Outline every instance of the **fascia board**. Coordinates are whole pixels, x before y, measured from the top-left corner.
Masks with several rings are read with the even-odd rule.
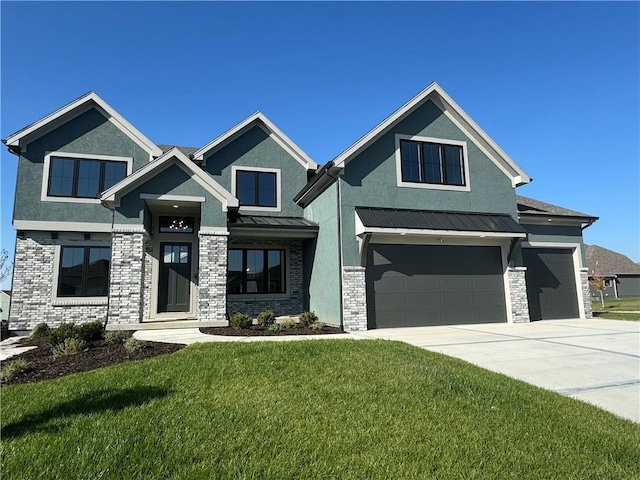
[[[158,156],[162,155],[162,150],[153,143],[94,92],[89,92],[72,102],[8,137],[4,142],[8,146],[19,146],[21,140],[35,133],[52,122],[61,117],[71,113],[89,102],[93,102],[108,118],[113,119],[113,123],[124,133],[135,141],[153,156]]]

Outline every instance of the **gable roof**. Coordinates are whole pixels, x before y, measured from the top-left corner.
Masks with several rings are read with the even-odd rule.
[[[590,220],[597,220],[598,217],[554,205],[537,200],[522,196],[516,195],[518,214],[546,216],[544,217],[554,216],[561,217],[582,218]]]
[[[590,273],[596,273],[601,275],[612,276],[619,274],[640,274],[640,266],[624,255],[597,245],[585,245],[586,262]]]
[[[255,126],[259,126],[269,134],[271,138],[275,141],[304,167],[308,170],[316,170],[318,166],[308,155],[279,129],[262,113],[258,111],[243,120],[204,146],[193,153],[193,159],[197,161],[204,161],[204,156],[220,149]],[[202,165],[206,165],[205,161]]]
[[[353,158],[427,101],[432,100],[456,126],[462,130],[507,176],[511,178],[514,186],[522,185],[530,182],[531,178],[474,122],[471,118],[437,83],[435,81],[423,90],[346,149],[332,160],[337,167],[343,167]]]
[[[198,147],[179,146],[175,145],[162,144],[158,144],[158,147],[165,153],[172,149],[172,148],[176,148],[186,156],[190,158],[192,154],[198,150]]]
[[[182,168],[197,182],[219,200],[220,200],[223,206],[223,211],[225,211],[230,207],[232,208],[240,206],[238,200],[218,183],[211,176],[183,154],[179,149],[174,147],[161,156],[130,175],[101,194],[101,201],[108,206],[114,205],[119,197],[125,194],[154,176],[168,166],[173,160]]]
[[[8,147],[20,148],[22,140],[32,140],[50,131],[52,125],[56,125],[56,121],[63,120],[70,120],[78,115],[87,111],[92,107],[97,109],[117,127],[145,150],[152,156],[158,156],[162,154],[162,150],[152,142],[138,130],[94,92],[91,91],[35,122],[12,134],[2,141]]]

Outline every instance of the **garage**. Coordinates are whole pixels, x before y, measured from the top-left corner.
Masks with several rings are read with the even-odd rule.
[[[507,318],[501,251],[499,246],[396,245],[392,244],[369,244],[366,273],[369,328],[382,328],[483,323],[506,322]]]
[[[578,295],[577,291],[572,249],[558,248],[524,248],[523,253],[523,261],[527,269],[526,274],[527,294],[531,321],[540,320],[575,318],[579,317]]]

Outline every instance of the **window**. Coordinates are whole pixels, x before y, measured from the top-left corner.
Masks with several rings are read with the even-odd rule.
[[[399,143],[401,178],[402,182],[442,185],[466,186],[463,146],[411,140],[401,139]]]
[[[85,297],[108,296],[108,289],[111,247],[89,247],[61,246],[60,266],[57,293],[58,297]]]
[[[98,198],[100,194],[127,176],[127,162],[121,161],[100,160],[79,158],[56,157],[51,156],[49,167],[49,179],[47,195],[53,197]]]
[[[251,249],[230,249],[228,255],[228,286],[227,290],[229,294],[278,294],[285,293],[285,250]]]
[[[275,172],[236,170],[236,195],[241,206],[272,207],[277,207],[278,204],[277,199],[277,176]]]
[[[159,219],[159,233],[193,233],[194,229],[194,217],[173,217],[161,216]]]

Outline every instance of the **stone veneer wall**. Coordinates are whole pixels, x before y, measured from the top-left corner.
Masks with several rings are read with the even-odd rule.
[[[146,234],[138,231],[114,231],[112,233],[112,243],[110,277],[110,288],[108,318],[108,324],[115,325],[125,325],[141,323],[144,299],[145,247]]]
[[[580,279],[582,294],[584,305],[585,318],[593,318],[592,306],[590,288],[588,278],[588,268],[580,268]]]
[[[527,292],[525,275],[527,268],[525,267],[508,267],[508,279],[512,321],[515,323],[526,323],[530,322]]]
[[[198,283],[197,315],[198,321],[226,321],[227,253],[228,233],[220,232],[201,230],[198,235],[199,239],[199,260]]]
[[[144,268],[143,301],[142,319],[146,321],[151,319],[151,311],[152,307],[151,302],[152,278],[153,258],[153,240],[150,238],[146,238],[144,246]]]
[[[65,239],[53,240],[49,232],[27,233],[24,238],[17,237],[13,273],[11,302],[9,318],[9,328],[13,330],[30,330],[42,321],[53,327],[65,322],[85,323],[98,320],[104,322],[107,314],[107,297],[99,304],[87,302],[83,304],[81,299],[54,299],[54,273],[57,268],[56,261],[56,249],[61,243],[70,244]],[[69,239],[79,246],[87,245],[81,233],[73,236]],[[103,238],[108,243],[108,235],[100,235],[92,234],[93,243]]]
[[[256,240],[232,239],[229,244],[229,249],[250,247],[261,248],[285,248],[288,252],[285,262],[287,263],[286,267],[287,283],[289,290],[288,294],[280,297],[264,298],[248,295],[244,297],[236,295],[228,297],[228,311],[229,315],[240,312],[256,317],[261,311],[273,310],[276,316],[296,316],[304,311],[304,288],[303,265],[303,240]]]
[[[344,266],[342,275],[343,291],[342,295],[343,299],[343,327],[345,331],[367,330],[367,307],[366,290],[365,267],[357,266]]]

